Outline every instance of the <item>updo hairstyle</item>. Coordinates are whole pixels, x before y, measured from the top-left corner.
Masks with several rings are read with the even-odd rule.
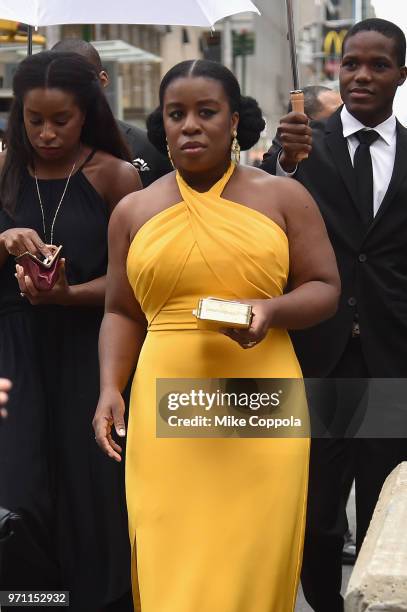
[[[168,71],[161,81],[159,92],[159,106],[147,117],[147,131],[149,140],[163,154],[167,155],[166,140],[163,118],[163,103],[165,92],[170,83],[179,78],[192,77],[202,77],[212,79],[221,83],[229,102],[231,113],[239,112],[239,122],[237,130],[237,138],[242,150],[248,150],[258,141],[261,133],[265,129],[265,124],[260,107],[255,99],[241,95],[239,83],[233,73],[223,65],[217,62],[206,60],[187,60],[177,64]]]

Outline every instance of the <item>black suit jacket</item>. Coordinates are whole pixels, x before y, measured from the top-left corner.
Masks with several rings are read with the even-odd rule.
[[[146,187],[163,175],[173,170],[168,158],[161,154],[148,139],[146,132],[141,129],[119,120],[117,120],[118,125],[129,147],[132,157],[132,162],[139,172],[143,187]]]
[[[338,362],[349,339],[356,308],[359,318],[362,348],[371,377],[407,377],[407,129],[397,122],[397,139],[395,163],[389,188],[371,226],[365,229],[358,211],[355,176],[342,126],[340,109],[326,121],[313,124],[313,149],[308,159],[299,164],[295,178],[309,190],[320,208],[336,255],[342,283],[342,293],[337,314],[329,320],[310,329],[292,332],[292,339],[305,376],[327,376]],[[263,161],[262,168],[272,174],[276,174],[276,160],[280,149],[275,143]]]

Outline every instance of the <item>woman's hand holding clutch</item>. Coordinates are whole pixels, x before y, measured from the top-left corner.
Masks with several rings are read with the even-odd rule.
[[[253,348],[263,340],[272,325],[272,299],[259,299],[257,300],[241,300],[242,302],[252,305],[252,319],[249,328],[245,329],[240,329],[228,328],[220,330],[224,334],[236,342],[244,349],[248,349]]]
[[[125,406],[121,393],[115,389],[108,389],[101,392],[100,398],[92,424],[95,432],[95,439],[100,448],[111,458],[120,463],[122,448],[112,437],[113,426],[118,436],[123,438],[126,434],[124,418]]]
[[[29,275],[24,274],[24,270],[22,266],[16,264],[16,277],[19,285],[21,296],[27,299],[33,305],[50,304],[69,305],[70,301],[70,287],[67,280],[65,270],[65,259],[62,259],[58,262],[59,266],[59,271],[57,281],[51,289],[44,291],[36,289],[32,280]]]

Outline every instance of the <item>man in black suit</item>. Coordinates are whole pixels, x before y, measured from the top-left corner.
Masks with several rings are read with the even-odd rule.
[[[386,378],[407,376],[407,130],[398,123],[392,112],[394,95],[406,78],[405,58],[406,42],[403,32],[393,23],[378,19],[368,19],[351,28],[344,41],[340,77],[340,90],[344,105],[326,121],[309,125],[307,117],[299,113],[290,113],[281,120],[278,130],[279,148],[266,155],[262,167],[273,174],[293,176],[311,192],[323,215],[337,258],[342,284],[342,294],[337,314],[331,319],[311,329],[291,334],[305,377],[357,378],[352,393],[341,402],[341,412],[329,416],[328,421],[339,418],[340,426],[331,435],[338,437],[312,440],[307,522],[302,577],[303,589],[307,600],[316,612],[342,612],[344,599],[340,596],[341,574],[341,553],[346,523],[341,485],[346,458],[353,452],[355,461],[357,544],[360,548],[382,485],[389,472],[401,461],[407,459],[407,442],[403,439],[344,439],[356,410],[365,411],[362,399],[365,388],[358,380],[371,377]],[[321,400],[320,405],[322,421],[327,418],[327,407]],[[309,158],[297,163],[297,154],[307,152]],[[383,405],[383,422],[387,410]]]
[[[162,155],[150,142],[145,131],[120,120],[116,120],[132,155],[132,162],[139,172],[143,187],[146,187],[162,176],[173,170],[172,166],[168,158]],[[92,44],[83,40],[75,38],[68,38],[60,41],[52,47],[53,51],[78,53],[86,58],[95,68],[97,72],[101,83],[103,87],[109,86],[109,78],[107,73],[102,66],[100,55]]]

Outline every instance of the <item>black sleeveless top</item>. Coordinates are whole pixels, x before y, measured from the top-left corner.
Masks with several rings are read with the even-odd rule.
[[[53,244],[63,246],[61,255],[66,261],[66,273],[69,285],[82,284],[106,274],[107,266],[107,229],[109,214],[107,205],[82,172],[83,168],[95,153],[94,150],[75,174],[71,178],[55,222]],[[12,219],[5,211],[0,210],[0,233],[15,227],[27,227],[35,230],[45,242],[41,210],[34,178],[26,170],[22,183],[15,212]],[[15,275],[15,258],[10,255],[0,270],[0,314],[24,310],[31,307],[28,301],[21,297]],[[38,179],[39,187],[44,211],[47,240],[49,239],[52,222],[67,179]]]

